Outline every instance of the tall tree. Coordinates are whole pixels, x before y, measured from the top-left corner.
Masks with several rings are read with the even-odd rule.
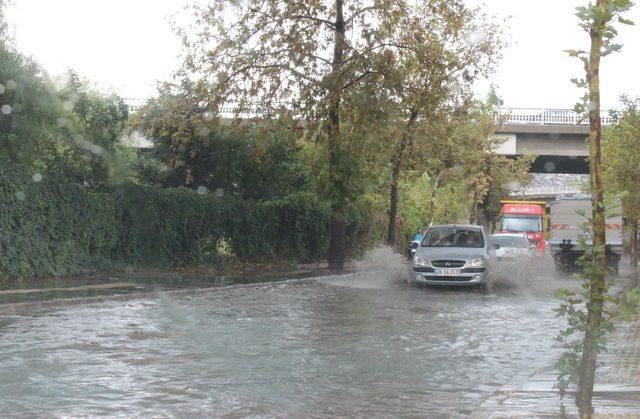
[[[211,106],[214,113],[223,102],[235,101],[237,112],[267,118],[281,112],[291,113],[307,122],[309,137],[321,143],[326,156],[327,198],[331,201],[329,264],[335,270],[343,267],[345,256],[345,209],[356,198],[357,190],[353,167],[355,157],[352,143],[358,139],[343,132],[345,124],[356,126],[364,124],[352,118],[363,115],[348,108],[362,105],[354,94],[363,84],[378,80],[381,74],[377,57],[389,50],[410,50],[426,40],[419,38],[412,40],[411,44],[397,44],[389,40],[402,29],[407,16],[423,16],[427,12],[437,11],[437,7],[430,9],[429,4],[439,5],[445,2],[430,2],[423,6],[407,0],[214,0],[209,7],[198,10],[196,26],[182,32],[189,53],[186,60],[188,69],[201,75],[211,83]]]
[[[387,244],[395,245],[399,182],[403,168],[409,163],[429,166],[426,159],[434,160],[427,149],[439,148],[434,142],[442,143],[445,149],[450,141],[447,131],[452,119],[467,115],[471,103],[468,99],[471,86],[479,78],[489,74],[498,58],[503,44],[499,27],[489,20],[477,9],[468,8],[463,1],[435,0],[414,5],[414,13],[402,16],[398,31],[390,35],[388,43],[397,47],[384,50],[380,55],[380,70],[384,75],[385,100],[391,102],[385,106],[389,111],[389,123],[397,126],[387,141],[391,152],[390,162],[389,217]],[[432,167],[431,178],[435,192],[442,177],[442,167]],[[415,157],[414,162],[406,162],[410,157]],[[432,135],[437,132],[442,135]]]
[[[617,123],[613,126],[603,131],[603,140],[602,147],[604,176],[605,184],[610,188],[610,192],[621,195],[623,212],[627,219],[631,232],[631,267],[634,278],[637,284],[638,266],[638,223],[640,219],[640,169],[640,118],[640,98],[632,99],[623,96],[621,100],[624,106],[622,111],[616,113]]]
[[[578,7],[576,15],[580,21],[580,26],[590,35],[590,51],[568,50],[569,55],[577,57],[583,62],[587,79],[573,80],[579,87],[588,88],[584,103],[576,106],[576,110],[582,112],[588,111],[590,130],[590,180],[592,195],[592,220],[594,269],[590,279],[587,306],[587,319],[580,363],[580,371],[576,401],[581,414],[590,416],[593,412],[592,399],[597,359],[602,333],[602,315],[605,296],[606,263],[605,256],[605,210],[603,197],[602,176],[600,93],[600,81],[599,77],[601,57],[621,49],[621,45],[612,42],[617,33],[611,22],[616,18],[622,24],[632,24],[620,16],[633,5],[630,0],[597,0],[595,4],[589,2],[588,6]]]

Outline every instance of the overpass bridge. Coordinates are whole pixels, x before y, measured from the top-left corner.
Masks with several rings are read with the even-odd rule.
[[[589,174],[588,160],[589,150],[587,141],[589,134],[588,120],[584,120],[581,116],[572,110],[566,109],[518,108],[501,108],[497,120],[503,122],[496,128],[496,137],[505,140],[497,151],[501,154],[509,156],[534,155],[538,156],[534,162],[531,171],[535,173],[552,173]],[[608,116],[608,112],[603,110],[602,125],[610,125],[616,122],[613,117]]]

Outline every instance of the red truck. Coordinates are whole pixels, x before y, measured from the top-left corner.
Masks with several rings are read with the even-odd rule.
[[[531,242],[535,244],[537,249],[544,251],[546,248],[545,234],[548,229],[549,221],[546,202],[540,201],[532,201],[502,200],[501,205],[499,231],[505,233],[514,232],[525,233]]]

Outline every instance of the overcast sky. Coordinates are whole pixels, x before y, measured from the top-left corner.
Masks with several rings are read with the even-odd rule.
[[[53,75],[63,72],[65,68],[72,68],[83,77],[93,81],[104,89],[112,89],[127,98],[145,98],[154,94],[156,82],[168,79],[173,71],[180,65],[180,44],[169,24],[170,17],[180,11],[186,0],[14,0],[7,13],[18,48],[25,53],[32,55]],[[580,63],[563,53],[563,49],[587,49],[589,37],[578,28],[574,10],[577,5],[584,4],[586,0],[466,0],[471,5],[482,5],[487,12],[500,18],[510,17],[507,30],[510,45],[504,52],[504,58],[490,82],[495,84],[507,107],[572,107],[580,95],[579,91],[570,84],[570,78],[583,75]],[[627,27],[620,25],[620,39],[624,44],[622,52],[606,57],[601,67],[603,109],[616,107],[619,94],[640,95],[640,79],[637,75],[640,67],[640,4],[627,17],[637,22],[639,26]],[[478,91],[484,93],[490,85],[489,81],[478,84]]]

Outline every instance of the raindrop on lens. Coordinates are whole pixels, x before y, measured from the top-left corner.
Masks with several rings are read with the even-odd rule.
[[[24,192],[20,191],[18,192],[16,192],[15,197],[16,195],[16,199],[20,201],[24,201],[26,198],[26,194]]]
[[[548,172],[552,172],[555,171],[556,166],[555,163],[549,161],[544,164],[544,170]]]
[[[38,183],[42,181],[42,175],[39,173],[35,173],[34,175],[33,173],[32,180],[37,183]]]
[[[4,85],[0,83],[0,94],[3,94],[4,93],[6,89]]]
[[[71,126],[71,122],[69,119],[60,117],[62,118],[58,118],[57,121],[59,127],[66,127],[70,128]]]
[[[3,114],[8,115],[11,113],[12,109],[10,105],[6,104],[0,108],[0,110]]]
[[[484,35],[481,32],[477,31],[473,31],[469,33],[468,33],[466,37],[467,41],[471,42],[472,43],[478,43],[484,39]]]
[[[220,187],[216,188],[214,193],[216,197],[220,198],[224,196],[224,189]]]
[[[17,83],[15,81],[11,80],[7,80],[6,83],[6,89],[10,90],[14,90],[17,86]]]
[[[197,193],[199,194],[203,194],[207,193],[207,188],[204,186],[199,186],[197,189]]]
[[[73,109],[74,105],[72,101],[65,101],[63,104],[63,108],[67,111],[71,111]]]
[[[211,121],[213,118],[213,113],[210,111],[206,111],[202,113],[203,118],[207,121]]]

